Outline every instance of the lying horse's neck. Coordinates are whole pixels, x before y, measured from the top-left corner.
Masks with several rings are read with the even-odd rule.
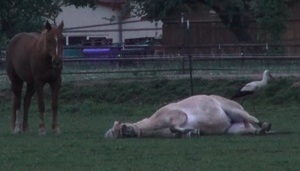
[[[142,120],[132,124],[138,137],[142,137],[146,136],[151,129],[149,128],[153,127],[151,125],[151,121],[150,123],[149,118],[146,118]]]
[[[155,118],[151,117],[150,118],[146,118],[142,120],[132,124],[138,137],[172,137],[176,136],[175,134],[171,134],[169,128],[164,128],[164,127],[161,122],[155,120]]]

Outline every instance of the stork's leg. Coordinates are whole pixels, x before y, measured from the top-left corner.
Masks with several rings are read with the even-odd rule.
[[[245,99],[246,98],[241,98],[241,100],[240,104],[243,105],[243,103]]]
[[[255,103],[256,95],[258,94],[253,93],[250,98],[251,98],[253,111],[254,111],[254,115],[257,116],[257,112],[255,107]]]
[[[252,107],[254,111],[254,114],[257,115],[256,109],[255,108],[254,99],[252,97]]]

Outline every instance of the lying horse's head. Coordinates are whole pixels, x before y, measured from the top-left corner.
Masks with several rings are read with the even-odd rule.
[[[116,121],[115,120],[113,127],[106,132],[105,137],[108,138],[126,138],[137,137],[138,135],[137,130],[134,126],[133,124],[128,123],[124,123]]]
[[[62,33],[64,24],[62,21],[58,27],[52,27],[48,21],[47,21],[45,25],[45,29],[42,34],[42,36],[44,40],[44,47],[46,51],[47,54],[51,56],[52,66],[55,68],[60,68],[62,65],[63,47],[63,37]]]

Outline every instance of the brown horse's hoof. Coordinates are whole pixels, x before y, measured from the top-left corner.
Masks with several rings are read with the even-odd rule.
[[[39,130],[39,135],[43,136],[46,135],[46,131],[44,127],[40,127]]]
[[[25,133],[29,133],[30,131],[29,127],[27,126],[29,125],[23,125],[23,132]]]
[[[44,131],[39,131],[39,135],[41,136],[45,136],[46,134],[46,132]]]
[[[20,125],[16,125],[13,131],[11,131],[13,132],[11,133],[16,135],[17,134],[21,134],[22,132],[22,130]]]
[[[53,129],[54,134],[58,135],[62,132],[61,131],[58,127]]]

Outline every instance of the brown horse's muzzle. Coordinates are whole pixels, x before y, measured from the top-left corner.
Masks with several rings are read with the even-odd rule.
[[[61,68],[63,63],[62,60],[62,58],[58,58],[60,59],[53,59],[52,62],[52,67],[55,68]]]

